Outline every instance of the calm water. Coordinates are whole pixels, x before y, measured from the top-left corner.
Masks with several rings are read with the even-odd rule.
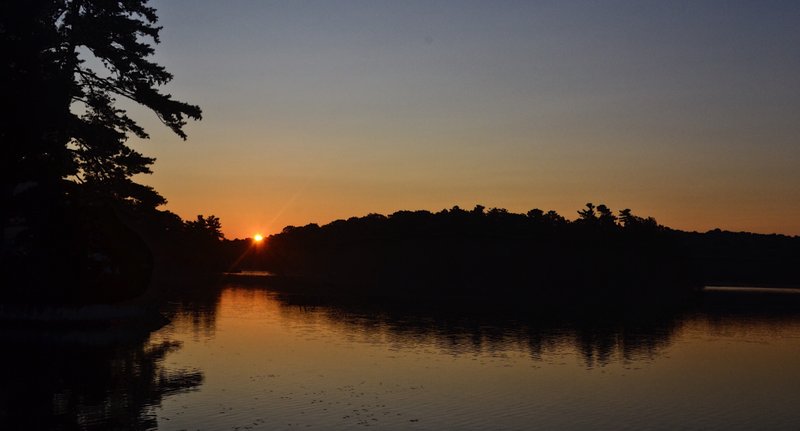
[[[166,430],[343,429],[370,427],[381,429],[743,429],[800,430],[800,292],[709,291],[701,303],[669,310],[591,314],[566,310],[535,311],[482,306],[443,307],[420,304],[386,307],[315,303],[279,295],[263,288],[230,284],[189,300],[174,301],[163,308],[173,321],[155,332],[78,330],[52,331],[6,328],[0,334],[4,346],[0,406],[1,429],[162,429]]]

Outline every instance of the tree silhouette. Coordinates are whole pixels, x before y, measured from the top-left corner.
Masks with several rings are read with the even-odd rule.
[[[191,235],[211,241],[217,241],[221,240],[225,237],[221,231],[221,223],[219,218],[213,215],[206,217],[202,215],[198,215],[196,219],[197,220],[185,222],[185,228]]]
[[[598,217],[598,221],[602,227],[603,226],[611,228],[616,227],[617,217],[613,214],[612,210],[605,205],[601,204],[597,206]]]
[[[579,216],[582,221],[589,223],[594,223],[597,219],[597,214],[595,205],[592,203],[586,203],[586,209],[578,211]]]
[[[155,9],[147,6],[146,0],[114,2],[95,0],[37,0],[28,2],[8,2],[3,7],[1,31],[3,44],[10,48],[11,56],[6,59],[6,72],[11,86],[11,95],[19,109],[2,125],[3,141],[10,143],[10,158],[5,158],[4,189],[7,197],[16,185],[28,181],[36,182],[37,186],[54,185],[66,180],[82,185],[82,189],[121,201],[153,207],[166,202],[152,188],[136,184],[130,178],[137,174],[150,173],[149,166],[155,161],[126,146],[129,135],[147,139],[147,133],[117,105],[117,98],[128,99],[153,111],[161,121],[181,138],[186,138],[183,128],[188,118],[201,119],[200,107],[175,100],[158,89],[173,78],[164,68],[148,58],[154,53],[153,44],[160,43]]]
[[[126,237],[133,261],[147,262],[146,248],[126,224],[119,220],[118,208],[152,210],[167,201],[152,188],[132,181],[133,176],[150,172],[150,166],[154,161],[129,147],[126,140],[131,136],[147,138],[147,133],[118,103],[122,98],[149,109],[173,132],[185,139],[184,127],[188,119],[201,119],[201,108],[174,99],[160,89],[172,79],[172,75],[150,58],[159,39],[156,11],[143,0],[105,1],[99,0],[32,0],[0,2],[0,48],[5,55],[0,71],[5,112],[0,115],[0,138],[3,154],[0,170],[0,229],[3,233],[2,266],[4,285],[37,286],[42,290],[70,290],[62,284],[82,285],[86,279],[87,255],[111,256],[112,243]],[[66,283],[52,283],[58,276]]]
[[[658,229],[659,226],[656,220],[652,217],[643,218],[632,214],[631,210],[626,208],[627,209],[620,210],[618,220],[625,229],[631,231],[641,231],[648,230],[652,231]]]

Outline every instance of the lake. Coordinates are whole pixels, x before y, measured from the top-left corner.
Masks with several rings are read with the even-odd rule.
[[[334,429],[547,429],[584,430],[609,429],[798,430],[800,422],[800,291],[712,289],[691,305],[643,310],[622,306],[614,310],[560,310],[543,306],[439,303],[363,304],[288,296],[262,287],[229,282],[166,302],[162,310],[172,321],[157,330],[75,328],[65,329],[2,328],[0,338],[3,344],[0,402],[1,429],[152,429],[177,430]]]

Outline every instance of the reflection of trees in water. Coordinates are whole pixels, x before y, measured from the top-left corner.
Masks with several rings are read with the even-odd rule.
[[[653,359],[658,356],[661,350],[670,344],[674,335],[684,324],[683,315],[677,312],[670,315],[665,313],[649,318],[624,319],[614,322],[602,322],[598,326],[588,325],[574,328],[573,333],[574,345],[579,351],[588,366],[602,366],[611,362],[615,358],[626,363],[644,359]]]
[[[742,290],[722,290],[707,292],[702,299],[702,313],[696,317],[703,320],[712,335],[720,335],[762,333],[777,333],[785,329],[800,328],[800,292],[796,289],[782,289],[760,290],[740,289]]]
[[[192,301],[182,301],[171,306],[167,313],[172,321],[172,325],[177,331],[182,332],[187,331],[206,339],[211,338],[215,335],[216,325],[216,311],[214,307],[207,304],[202,304]]]
[[[220,300],[222,290],[215,280],[187,280],[182,284],[173,284],[162,308],[162,313],[172,321],[172,325],[179,331],[186,329],[190,332],[205,338],[210,338],[214,336],[216,328],[217,310]]]
[[[121,341],[83,331],[53,335],[43,331],[9,335],[15,341],[3,340],[4,354],[0,356],[0,375],[3,383],[0,387],[0,421],[5,429],[156,429],[158,424],[153,411],[166,396],[198,387],[203,381],[202,372],[195,370],[168,369],[162,364],[166,355],[181,346],[175,342],[152,343],[147,335]]]
[[[486,352],[497,355],[509,350],[525,350],[535,359],[548,360],[547,353],[574,351],[579,354],[587,366],[601,366],[617,361],[628,363],[656,358],[672,341],[680,330],[690,322],[706,322],[712,331],[771,331],[800,326],[800,292],[744,291],[708,291],[694,299],[678,302],[644,305],[640,303],[554,304],[499,304],[489,301],[480,303],[425,299],[410,305],[408,301],[401,305],[384,301],[382,305],[345,303],[283,294],[279,296],[283,308],[289,313],[307,319],[319,316],[334,325],[344,325],[347,330],[356,330],[368,338],[383,339],[398,346],[433,345],[440,350],[456,354]]]
[[[729,292],[707,293],[695,301],[645,306],[636,303],[588,304],[512,304],[489,301],[479,302],[425,298],[415,302],[410,299],[355,302],[356,297],[346,301],[341,298],[293,295],[268,291],[254,285],[228,283],[222,287],[194,289],[181,294],[173,303],[173,315],[179,321],[191,325],[194,333],[213,337],[222,289],[228,289],[263,297],[259,300],[276,301],[277,311],[286,319],[343,328],[345,332],[356,332],[367,342],[385,343],[403,348],[429,346],[451,354],[487,353],[499,355],[512,350],[526,352],[535,360],[554,360],[554,353],[576,352],[588,367],[603,366],[613,362],[629,363],[655,359],[671,343],[677,333],[690,321],[705,320],[711,324],[728,328],[739,326],[750,327],[754,322],[777,327],[800,323],[800,295],[781,295]]]
[[[382,339],[390,344],[404,347],[426,345],[433,345],[438,349],[451,354],[465,354],[484,353],[499,355],[511,350],[527,351],[533,359],[545,360],[548,353],[572,350],[579,354],[587,366],[603,366],[617,360],[625,362],[655,358],[661,350],[670,344],[674,335],[682,326],[688,310],[678,307],[666,307],[651,309],[638,309],[622,306],[599,311],[563,307],[542,307],[531,309],[509,306],[498,308],[476,303],[451,305],[438,304],[434,306],[360,305],[336,303],[322,303],[298,296],[280,295],[283,312],[295,317],[312,318],[320,316],[332,325],[343,325],[347,331],[356,331],[369,338]]]

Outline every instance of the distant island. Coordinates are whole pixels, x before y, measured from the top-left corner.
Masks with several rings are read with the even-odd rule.
[[[235,269],[266,269],[279,276],[327,286],[328,291],[343,291],[374,295],[428,295],[524,297],[597,300],[605,298],[661,299],[689,294],[706,285],[755,285],[788,286],[800,285],[800,237],[725,232],[718,230],[701,233],[676,230],[658,224],[654,218],[636,216],[628,208],[615,212],[606,206],[588,203],[575,220],[569,220],[555,212],[534,209],[522,215],[498,208],[488,209],[479,205],[469,211],[456,207],[435,213],[427,211],[400,211],[388,216],[376,214],[335,221],[323,226],[286,227],[281,233],[270,236],[262,246],[247,240],[231,241],[224,245]]]

